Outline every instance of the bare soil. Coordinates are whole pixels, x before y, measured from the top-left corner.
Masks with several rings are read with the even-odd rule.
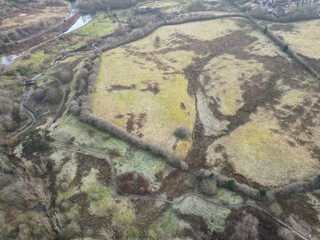
[[[129,90],[133,90],[136,89],[136,85],[134,84],[133,84],[129,86],[119,85],[112,85],[111,88],[106,89],[106,91],[110,93],[110,92],[117,91]]]
[[[119,175],[116,179],[117,193],[121,195],[126,195],[130,194],[139,195],[146,195],[151,193],[151,187],[149,182],[145,177],[140,174],[136,172],[126,172],[126,173]]]
[[[86,155],[79,153],[77,153],[77,158],[78,164],[76,176],[74,180],[74,181],[77,185],[81,185],[81,180],[84,175],[84,173],[89,173],[92,168],[99,170],[98,178],[98,181],[105,185],[111,185],[112,177],[112,172],[111,167],[107,161],[106,159],[103,159],[92,156]]]

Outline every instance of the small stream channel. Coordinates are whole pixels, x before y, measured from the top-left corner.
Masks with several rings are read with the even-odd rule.
[[[37,120],[35,115],[33,111],[27,107],[24,103],[28,96],[31,88],[31,85],[26,85],[25,90],[21,97],[20,105],[20,109],[25,109],[25,110],[31,119],[32,120],[30,124],[21,131],[24,132],[33,127]],[[80,28],[88,23],[94,18],[95,14],[85,14],[78,19],[67,31],[60,35],[62,35],[67,34]],[[26,52],[28,52],[28,50],[25,51],[19,54],[15,54],[3,56],[0,57],[0,68],[1,66],[5,69],[11,65],[15,60],[21,56]],[[34,82],[46,71],[55,67],[59,62],[65,58],[66,57],[63,57],[55,61],[54,65],[42,71],[30,79]],[[70,15],[71,17],[77,11],[75,2],[71,2],[72,8]],[[32,46],[30,49],[34,48],[36,46]]]
[[[25,90],[21,97],[20,105],[20,109],[24,109],[31,119],[32,120],[30,124],[21,131],[24,132],[28,130],[33,127],[37,120],[36,116],[32,110],[24,104],[26,100],[28,97],[31,87],[31,85],[27,84],[25,86]],[[66,58],[65,56],[61,58],[56,60],[54,64],[54,65],[43,70],[39,73],[33,77],[31,79],[32,82],[35,82],[38,78],[42,76],[43,73],[49,70],[54,68],[58,63]]]

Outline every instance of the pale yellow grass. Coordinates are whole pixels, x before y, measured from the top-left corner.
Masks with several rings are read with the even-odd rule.
[[[211,60],[205,67],[201,79],[204,86],[206,90],[206,95],[209,97],[213,97],[218,103],[220,112],[226,115],[234,115],[239,108],[244,104],[242,97],[243,92],[241,88],[241,84],[245,81],[249,79],[260,72],[266,72],[263,67],[263,64],[258,62],[253,59],[245,61],[241,60],[235,58],[235,56],[225,54]],[[211,82],[205,84],[204,75],[212,76]]]
[[[250,54],[253,54],[257,56],[262,56],[275,57],[280,55],[281,56],[286,57],[286,55],[284,52],[280,51],[279,50],[279,49],[273,42],[260,32],[256,31],[248,31],[248,34],[251,36],[258,38],[258,41],[255,42],[246,48],[245,51]]]
[[[279,103],[276,107],[276,109],[286,113],[288,117],[293,111],[286,108],[289,105],[291,108],[304,106],[305,112],[311,113],[312,111],[311,106],[317,105],[319,97],[317,92],[314,93],[301,91],[296,89],[290,89],[292,90],[287,90],[283,93],[282,97],[279,102]],[[320,147],[320,118],[316,116],[312,118],[312,124],[308,126],[308,130],[301,131],[301,125],[303,125],[303,119],[299,118],[303,116],[298,116],[295,122],[291,124],[291,129],[296,129],[299,133],[299,139],[311,143],[315,147]],[[305,106],[304,102],[309,102],[310,106]],[[308,134],[308,132],[313,134]]]
[[[99,78],[95,86],[96,90],[92,97],[92,112],[99,117],[109,120],[116,124],[125,128],[126,126],[126,118],[118,119],[115,117],[120,114],[127,116],[127,113],[134,113],[137,117],[143,113],[147,114],[145,126],[141,130],[146,139],[165,146],[167,142],[173,134],[176,128],[182,125],[186,126],[191,132],[192,130],[195,117],[194,101],[187,93],[187,82],[181,74],[168,75],[169,80],[163,80],[162,76],[163,72],[159,70],[154,62],[144,62],[144,65],[134,62],[134,60],[141,61],[141,59],[131,56],[126,56],[122,49],[114,50],[114,55],[103,58],[99,74]],[[140,90],[147,88],[143,81],[159,82],[160,92],[155,95],[149,91],[145,92]],[[133,84],[136,84],[136,89],[128,91],[121,91],[107,92],[105,88],[109,88],[113,85],[120,85],[129,86]],[[186,111],[180,108],[181,103],[185,103]]]
[[[291,24],[294,26],[294,30],[288,31],[274,31],[278,34],[283,37],[286,42],[295,50],[299,53],[304,55],[310,58],[320,59],[320,45],[318,44],[320,37],[320,20],[311,20],[313,21],[308,21],[293,23]]]
[[[289,91],[282,96],[281,103],[284,105],[288,105],[295,106],[303,102],[303,101],[306,97],[306,93],[303,92],[295,89]]]
[[[320,164],[318,160],[312,157],[308,151],[303,147],[299,145],[293,146],[288,143],[288,141],[294,142],[294,139],[281,132],[275,132],[272,130],[280,130],[277,121],[267,110],[260,109],[252,118],[250,122],[240,127],[229,135],[215,142],[208,150],[208,157],[207,159],[210,164],[216,164],[219,160],[213,148],[219,144],[223,145],[228,156],[228,161],[234,166],[235,172],[244,176],[248,179],[267,187],[276,187],[288,184],[292,182],[305,179],[319,173],[320,169]]]
[[[103,56],[97,80],[95,86],[95,91],[92,96],[92,112],[99,117],[110,121],[124,128],[126,127],[127,117],[128,112],[137,115],[147,113],[147,119],[143,129],[134,129],[133,134],[137,135],[142,133],[144,138],[160,145],[167,146],[176,128],[182,125],[187,127],[191,133],[192,132],[195,116],[195,106],[194,99],[188,95],[187,90],[188,83],[183,74],[182,70],[192,63],[193,58],[197,56],[194,52],[183,50],[170,51],[162,53],[157,52],[160,50],[177,47],[184,43],[183,41],[177,42],[177,33],[201,40],[211,40],[228,34],[233,31],[238,30],[237,19],[229,20],[226,19],[201,22],[197,22],[174,26],[170,26],[162,27],[145,38],[123,47],[107,52]],[[143,92],[142,89],[146,88],[145,81],[155,82],[159,83],[160,91],[156,96],[150,92]],[[188,142],[179,142],[177,146],[177,151],[184,157],[193,142]],[[131,86],[135,84],[135,89],[119,91],[107,92],[113,85]],[[160,37],[159,44],[155,44],[156,35]],[[186,110],[180,108],[181,103],[185,104]],[[127,50],[139,53],[139,55],[135,55]],[[123,118],[115,118],[121,114]]]
[[[132,44],[133,46],[137,46],[145,51],[152,51],[166,48],[171,47],[180,46],[171,41],[176,39],[174,35],[178,33],[186,35],[193,38],[206,41],[207,40],[212,40],[226,35],[236,30],[241,29],[237,23],[238,18],[232,18],[230,19],[219,19],[207,21],[197,22],[193,22],[179,25],[167,26],[158,29],[154,32],[145,38],[139,41]],[[156,36],[160,36],[160,47],[155,48],[154,40]]]

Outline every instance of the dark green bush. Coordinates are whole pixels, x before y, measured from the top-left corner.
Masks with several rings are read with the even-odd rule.
[[[236,183],[234,179],[230,179],[222,186],[228,189],[233,190],[235,187]]]
[[[36,130],[32,130],[32,132],[31,130],[23,143],[22,142],[23,152],[27,154],[31,154],[35,152],[40,152],[45,151],[49,149],[49,145],[48,144],[42,137],[40,133]]]
[[[263,188],[262,187],[259,191],[260,197],[266,197],[267,195],[267,190]]]

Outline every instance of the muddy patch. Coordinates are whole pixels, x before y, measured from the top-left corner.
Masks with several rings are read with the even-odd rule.
[[[85,155],[81,153],[77,153],[76,157],[78,161],[76,177],[75,176],[74,181],[77,185],[81,185],[81,181],[83,176],[90,172],[92,168],[99,169],[98,180],[107,185],[111,184],[112,176],[112,170],[110,165],[106,159],[103,159],[88,155]]]
[[[133,134],[141,138],[144,136],[142,132],[142,130],[145,125],[147,121],[147,113],[143,112],[137,115],[135,113],[129,112],[131,113],[127,113],[126,127],[126,131],[131,134]],[[120,114],[119,113],[116,117],[119,119],[125,118],[124,117],[124,115]]]
[[[242,87],[244,91],[243,98],[245,103],[237,112],[234,116],[227,116],[226,118],[230,123],[227,128],[231,131],[244,124],[249,121],[250,115],[255,112],[258,107],[266,106],[269,104],[274,104],[279,96],[282,95],[280,91],[276,89],[276,85],[277,77],[272,75],[267,82],[256,81],[256,79],[262,78],[262,76],[258,75],[253,78],[251,83],[243,83]]]
[[[160,86],[158,82],[147,81],[143,81],[142,84],[146,85],[146,88],[145,88],[140,91],[145,92],[147,92],[148,91],[152,93],[153,95],[157,95],[160,91]]]
[[[148,180],[140,174],[136,172],[128,172],[117,176],[116,181],[116,185],[117,193],[121,195],[126,195],[130,194],[139,195],[145,195],[150,194],[152,190],[150,184]]]
[[[134,84],[133,84],[129,86],[121,85],[113,85],[109,88],[106,88],[106,91],[110,93],[110,92],[117,91],[132,90],[136,89],[136,85]]]

